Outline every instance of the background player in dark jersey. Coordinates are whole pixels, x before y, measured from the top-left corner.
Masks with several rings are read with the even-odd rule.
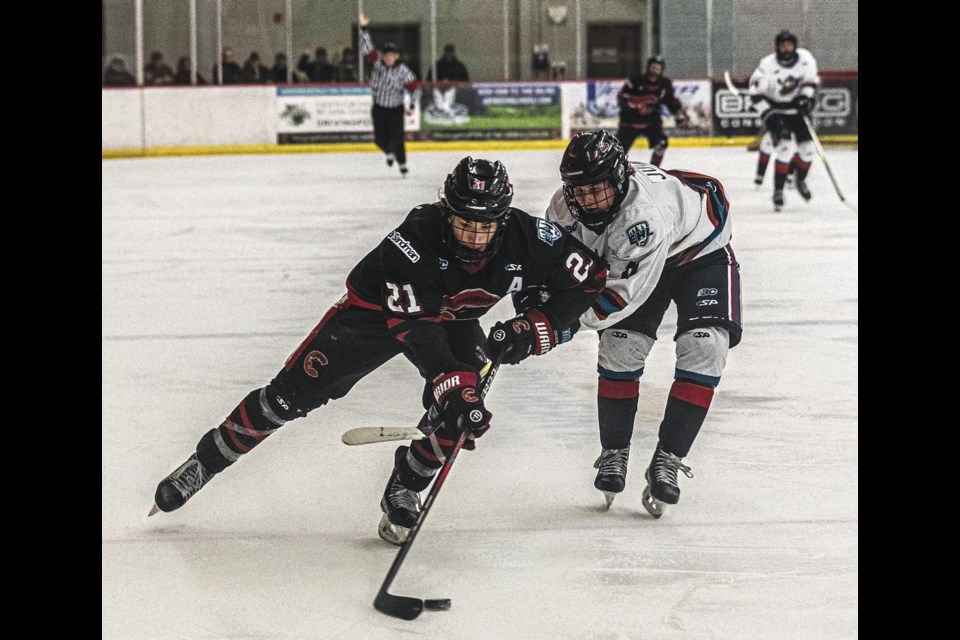
[[[620,112],[619,126],[616,136],[625,151],[629,151],[636,138],[642,135],[646,137],[653,152],[650,163],[658,167],[661,163],[669,141],[662,128],[661,105],[666,106],[669,111],[676,116],[677,126],[686,126],[688,118],[680,102],[675,96],[671,80],[663,75],[666,63],[662,56],[654,56],[647,60],[645,73],[631,76],[621,89],[618,101]]]
[[[478,396],[479,373],[488,361],[488,343],[477,319],[501,299],[530,285],[540,285],[551,294],[549,300],[522,313],[510,322],[497,324],[505,338],[496,345],[505,352],[504,362],[516,363],[531,355],[543,355],[558,342],[561,329],[573,323],[604,287],[607,263],[556,225],[509,206],[514,192],[502,163],[468,158],[462,159],[440,189],[439,202],[419,206],[348,274],[346,294],[326,314],[267,386],[251,391],[219,426],[205,434],[188,460],[157,486],[155,510],[175,511],[215,475],[230,466],[284,424],[348,393],[359,380],[402,352],[427,380],[423,406],[438,409],[441,425],[430,424],[426,414],[420,423],[425,432],[437,426],[429,438],[398,448],[395,465],[382,500],[381,536],[390,542],[401,543],[420,511],[419,492],[427,487],[463,429],[469,432],[466,448],[489,427],[490,414]]]

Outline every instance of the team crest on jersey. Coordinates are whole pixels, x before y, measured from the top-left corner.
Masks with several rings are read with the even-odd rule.
[[[456,312],[462,310],[471,308],[482,309],[487,309],[493,306],[500,300],[500,296],[482,289],[466,289],[452,296],[443,296],[441,300],[440,307],[441,315],[446,319],[451,320],[456,318]]]
[[[642,221],[628,228],[627,235],[630,243],[640,247],[645,247],[653,233],[649,228],[649,225],[647,221]]]
[[[562,237],[562,229],[553,223],[544,219],[537,219],[537,231],[539,239],[550,246],[554,246],[555,242]]]

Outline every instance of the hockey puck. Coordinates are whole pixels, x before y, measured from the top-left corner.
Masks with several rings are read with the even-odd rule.
[[[424,601],[424,608],[430,610],[450,610],[452,603],[450,599],[428,599]]]

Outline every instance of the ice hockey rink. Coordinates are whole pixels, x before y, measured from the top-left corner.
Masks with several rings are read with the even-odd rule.
[[[721,178],[731,203],[735,248],[743,277],[744,338],[731,355],[707,421],[687,459],[696,477],[681,479],[682,501],[655,521],[640,506],[644,477],[673,375],[675,314],[669,312],[643,376],[627,487],[607,513],[591,467],[600,450],[596,422],[596,334],[586,331],[546,356],[501,369],[488,398],[494,426],[473,451],[460,455],[391,591],[423,598],[452,598],[453,608],[406,622],[377,613],[371,603],[397,551],[378,538],[379,501],[393,461],[394,444],[346,447],[341,432],[356,426],[407,426],[419,419],[422,382],[406,359],[397,358],[359,383],[352,393],[285,427],[211,483],[179,511],[147,518],[157,482],[186,459],[203,433],[217,425],[247,392],[266,383],[344,290],[345,274],[417,204],[434,201],[443,178],[466,153],[413,153],[405,181],[376,154],[209,157],[102,161],[102,637],[106,639],[488,639],[855,638],[858,631],[858,216],[839,202],[818,159],[808,181],[815,198],[807,204],[789,189],[784,212],[771,210],[772,167],[760,191],[752,183],[756,155],[740,149],[669,149],[663,167],[691,169]],[[516,189],[515,206],[540,215],[558,183],[559,151],[483,152],[471,155],[504,160]],[[858,151],[828,148],[828,158],[850,202],[858,201]],[[483,320],[485,326],[513,314],[505,301]],[[632,159],[647,160],[649,151],[633,150]]]

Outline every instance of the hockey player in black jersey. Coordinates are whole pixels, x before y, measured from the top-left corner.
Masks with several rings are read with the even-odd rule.
[[[669,140],[663,131],[661,111],[663,105],[676,117],[677,125],[683,127],[687,126],[688,118],[680,102],[675,96],[671,80],[663,75],[665,68],[665,59],[660,56],[653,56],[647,60],[645,73],[630,77],[621,89],[618,99],[620,110],[619,126],[616,137],[628,153],[636,138],[642,135],[646,137],[653,152],[650,163],[657,166],[661,165]]]
[[[430,437],[399,448],[381,504],[384,515],[379,532],[385,540],[400,544],[420,511],[419,493],[429,485],[463,430],[468,431],[467,450],[489,427],[490,416],[477,392],[479,373],[488,362],[489,346],[478,319],[505,296],[536,284],[550,293],[549,300],[496,327],[505,328],[506,339],[496,346],[504,352],[504,362],[516,363],[531,355],[542,355],[557,344],[562,328],[572,324],[604,288],[606,262],[556,225],[510,206],[514,190],[502,163],[466,158],[462,159],[440,188],[438,202],[420,205],[352,270],[347,279],[347,293],[329,310],[267,386],[251,391],[218,427],[203,435],[189,459],[158,485],[153,513],[178,509],[203,486],[286,423],[348,393],[358,381],[398,354],[405,354],[425,379],[424,408],[436,407],[441,418],[430,425],[426,413],[420,423],[425,432],[435,428]]]

